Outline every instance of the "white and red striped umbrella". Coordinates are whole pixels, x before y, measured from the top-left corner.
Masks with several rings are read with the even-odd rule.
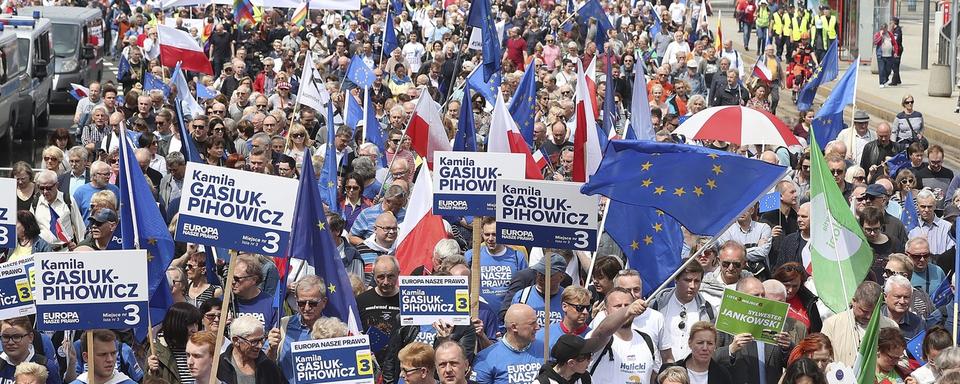
[[[691,116],[672,133],[684,135],[688,140],[696,139],[701,140],[719,140],[743,145],[754,144],[761,144],[781,146],[799,145],[799,142],[790,129],[779,118],[768,112],[741,106],[724,106],[708,108]]]

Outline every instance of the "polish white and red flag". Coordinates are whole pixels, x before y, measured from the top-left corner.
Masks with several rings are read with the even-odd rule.
[[[573,133],[574,155],[574,160],[572,172],[572,182],[587,182],[590,176],[596,172],[602,158],[602,151],[600,144],[596,122],[596,116],[592,107],[591,96],[596,93],[588,90],[588,82],[584,73],[582,63],[578,62],[577,83],[575,106],[575,117],[576,125]]]
[[[210,59],[204,53],[198,42],[191,37],[188,33],[177,29],[160,24],[158,24],[157,28],[160,51],[161,64],[170,68],[174,68],[179,60],[181,63],[181,68],[186,71],[190,71],[213,75]]]
[[[526,155],[526,166],[525,170],[526,178],[538,180],[543,179],[538,162],[531,153],[530,149],[523,137],[516,123],[509,112],[507,105],[501,92],[497,92],[497,98],[491,118],[490,130],[488,136],[487,152],[504,153],[520,153]],[[545,160],[541,158],[541,162]]]
[[[412,148],[421,156],[426,160],[431,169],[435,151],[448,151],[452,150],[451,144],[446,134],[442,120],[441,107],[437,102],[433,100],[429,93],[423,90],[407,127],[406,133],[411,139]]]
[[[398,232],[396,254],[401,270],[401,275],[409,275],[416,267],[424,266],[428,270],[432,269],[432,256],[435,245],[441,240],[447,237],[447,231],[441,216],[432,214],[433,198],[432,172],[427,169],[421,169],[413,186],[404,221],[398,225]]]

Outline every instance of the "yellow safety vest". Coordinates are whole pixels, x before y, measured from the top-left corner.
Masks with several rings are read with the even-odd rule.
[[[772,16],[773,20],[772,27],[773,33],[776,35],[780,35],[782,32],[783,28],[783,24],[781,20],[780,14],[775,12]]]
[[[793,26],[791,39],[795,42],[801,40],[802,34],[808,31],[809,19],[809,14],[804,12],[802,17],[798,22],[796,13],[791,16]]]
[[[823,31],[824,31],[825,38],[824,42],[828,42],[837,38],[836,24],[837,20],[836,15],[832,14],[828,16],[817,16],[820,18]]]

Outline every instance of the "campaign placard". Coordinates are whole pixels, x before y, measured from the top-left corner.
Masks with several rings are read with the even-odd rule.
[[[32,256],[0,264],[0,320],[29,315],[37,313],[34,303],[32,283],[34,258],[35,257]]]
[[[435,153],[434,174],[434,199],[433,214],[461,216],[467,215],[484,216],[491,216],[495,214],[496,200],[496,180],[499,178],[524,179],[526,162],[524,154],[473,152],[457,152],[441,151]]]
[[[148,294],[147,261],[148,256],[145,250],[39,253],[34,256],[34,299],[36,304],[37,328],[46,331],[98,329],[123,329],[133,327],[146,320]]]
[[[755,339],[769,344],[777,344],[774,338],[783,328],[786,319],[788,307],[787,303],[757,297],[726,288],[721,302],[716,323],[717,330],[733,335],[744,333],[751,333]]]
[[[367,335],[296,342],[292,343],[292,353],[295,375],[294,380],[295,384],[329,384],[333,383],[342,384],[363,384],[374,383],[373,356],[371,352]]]
[[[593,251],[597,248],[598,206],[598,197],[580,194],[582,183],[528,180],[498,179],[496,215],[497,223],[496,234],[498,243],[527,246]]]
[[[400,276],[399,280],[400,294],[400,314],[401,326],[414,325],[429,325],[441,319],[452,325],[470,325],[470,315],[468,284],[468,276]]]
[[[9,178],[0,178],[0,248],[8,248],[12,249],[16,247],[16,215],[17,211],[16,188],[16,180]]]
[[[285,256],[290,234],[298,184],[298,180],[202,164],[188,163],[182,189],[176,235],[176,240],[273,256]]]

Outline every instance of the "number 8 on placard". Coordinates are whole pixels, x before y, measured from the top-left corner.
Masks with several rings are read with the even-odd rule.
[[[373,374],[373,365],[371,355],[369,351],[362,350],[364,351],[357,351],[356,357],[357,363],[357,368],[358,374],[363,375],[369,375]]]

